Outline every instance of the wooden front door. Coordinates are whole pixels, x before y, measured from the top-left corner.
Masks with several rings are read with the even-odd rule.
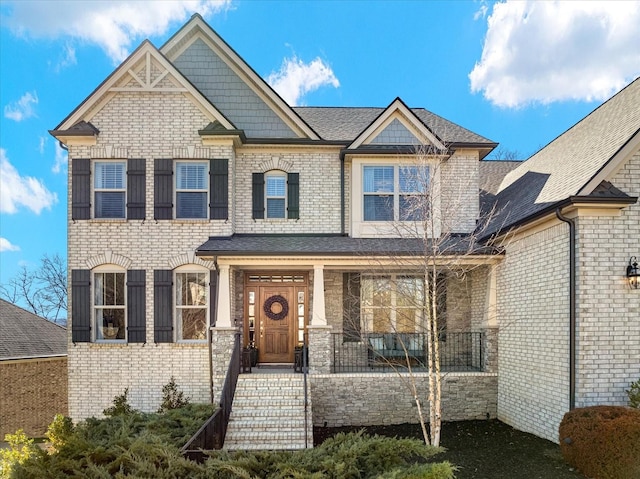
[[[259,287],[258,302],[256,309],[256,317],[258,324],[258,330],[256,336],[256,346],[258,350],[258,361],[266,363],[290,363],[294,361],[294,348],[296,325],[296,306],[295,287],[274,284],[272,285]]]

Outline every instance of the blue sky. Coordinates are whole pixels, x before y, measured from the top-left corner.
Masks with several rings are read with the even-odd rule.
[[[0,1],[0,283],[4,284],[24,265],[35,268],[44,254],[66,254],[67,182],[66,155],[49,133],[112,72],[119,63],[147,37],[159,48],[196,11],[261,75],[291,104],[314,106],[386,106],[399,96],[411,107],[424,107],[494,141],[525,158],[548,143],[640,74],[640,2],[424,1],[262,1],[208,0],[143,2],[97,1]]]

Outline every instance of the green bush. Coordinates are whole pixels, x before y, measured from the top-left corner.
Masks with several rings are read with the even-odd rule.
[[[73,432],[74,428],[72,419],[61,414],[56,414],[52,423],[48,427],[47,431],[45,434],[49,441],[53,452],[57,452],[66,442]]]
[[[13,469],[24,463],[35,453],[38,448],[33,444],[34,440],[27,437],[23,430],[19,429],[13,434],[6,434],[4,439],[8,444],[9,447],[5,449],[0,449],[0,478],[4,479],[10,477]]]
[[[191,479],[219,478],[278,479],[290,478],[305,479],[333,478],[338,479],[365,478],[396,479],[452,479],[455,468],[450,464],[428,462],[442,449],[424,445],[423,441],[412,439],[396,439],[362,434],[339,434],[316,448],[297,451],[236,452],[214,451],[204,464],[198,464],[182,457],[179,448],[212,413],[212,405],[189,405],[161,414],[135,413],[85,421],[75,426],[57,452],[47,453],[38,449],[14,469],[12,477],[19,479],[48,477],[54,479],[72,477],[82,478],[141,477],[166,478],[187,477]]]
[[[173,376],[172,376],[169,383],[162,387],[163,396],[161,404],[158,411],[160,413],[183,407],[189,404],[189,397],[184,398],[184,393],[178,389],[177,385]]]
[[[629,399],[629,405],[633,408],[640,409],[640,379],[630,384],[630,389],[626,391]]]
[[[131,414],[135,411],[128,402],[128,388],[125,388],[124,393],[115,397],[113,401],[113,406],[106,408],[103,412],[104,415],[108,417]]]
[[[602,479],[638,479],[640,475],[640,410],[618,406],[592,406],[594,407],[579,408],[565,414],[559,428],[560,449],[566,461],[587,476]]]

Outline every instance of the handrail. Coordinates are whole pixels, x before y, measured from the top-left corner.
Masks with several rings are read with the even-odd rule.
[[[189,440],[181,449],[181,453],[187,458],[201,462],[205,460],[204,450],[222,449],[226,435],[238,378],[240,371],[240,332],[235,334],[234,346],[220,397],[219,407],[203,425]]]
[[[305,333],[305,340],[303,344],[302,351],[302,367],[303,375],[304,397],[304,425],[305,445],[305,449],[308,448],[308,392],[307,387],[308,365],[308,348],[307,339]]]

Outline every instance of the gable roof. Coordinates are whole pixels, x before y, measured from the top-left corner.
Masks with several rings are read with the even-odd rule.
[[[139,92],[152,91],[168,91],[179,92],[190,96],[211,121],[217,121],[229,129],[235,129],[234,125],[219,111],[174,66],[146,39],[131,55],[106,78],[103,82],[50,133],[56,137],[77,136],[77,125],[88,123],[96,112],[114,96],[121,91]]]
[[[66,329],[0,298],[0,360],[17,359],[23,359],[43,357],[62,356],[67,354],[67,333]]]
[[[228,86],[228,76],[232,75],[238,78],[300,138],[320,139],[317,134],[273,89],[238,53],[217,34],[199,14],[194,14],[188,22],[161,47],[161,51],[169,60],[175,64],[185,50],[195,42],[199,40],[205,43],[210,50],[228,67],[227,77],[222,81]],[[202,70],[201,65],[196,65],[191,75],[184,73],[198,85],[196,77],[210,80],[210,73]],[[211,96],[216,94],[216,88],[205,89],[205,83],[199,87],[214,105],[216,102]],[[235,99],[231,104],[238,106]],[[224,101],[224,95],[219,101]]]
[[[634,203],[637,199],[615,188],[609,187],[608,180],[640,146],[640,77],[619,92],[504,177],[496,195],[484,195],[482,208],[485,213],[495,206],[497,213],[486,230],[488,234],[524,223],[569,202],[582,201],[598,201],[625,204]]]

